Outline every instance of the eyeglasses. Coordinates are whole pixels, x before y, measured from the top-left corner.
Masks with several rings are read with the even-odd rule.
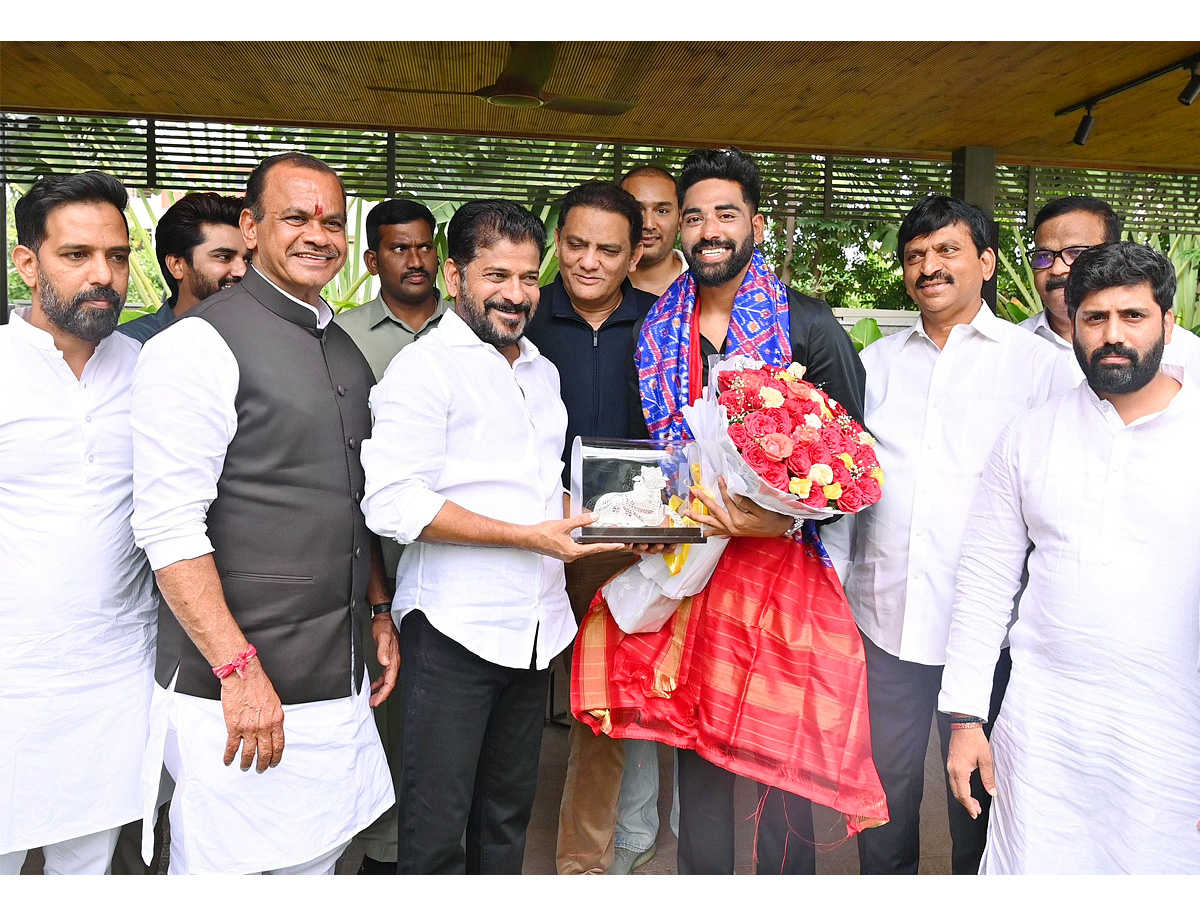
[[[1056,258],[1061,258],[1068,267],[1072,266],[1078,257],[1094,246],[1075,246],[1067,247],[1057,251],[1038,248],[1028,252],[1028,260],[1031,267],[1035,270],[1044,270],[1052,267]]]

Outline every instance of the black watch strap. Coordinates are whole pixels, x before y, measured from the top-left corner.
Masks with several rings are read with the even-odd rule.
[[[374,616],[390,613],[392,608],[392,604],[391,600],[386,602],[377,604],[372,604],[370,607],[372,616]]]

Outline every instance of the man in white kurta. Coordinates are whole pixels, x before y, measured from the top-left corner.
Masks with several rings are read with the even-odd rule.
[[[140,817],[139,784],[153,673],[155,610],[150,569],[129,528],[133,489],[129,389],[139,344],[113,331],[128,283],[128,235],[124,219],[125,189],[109,175],[88,174],[44,179],[17,203],[20,246],[13,252],[18,271],[33,290],[33,307],[17,311],[0,332],[0,543],[5,548],[0,571],[0,874],[19,873],[28,849],[44,847],[47,873],[103,874],[107,869],[120,825]]]
[[[1190,547],[1200,529],[1200,481],[1188,466],[1200,441],[1200,391],[1178,366],[1158,366],[1151,355],[1150,383],[1135,392],[1106,391],[1090,366],[1087,383],[1014,421],[1001,437],[985,469],[965,537],[939,709],[960,718],[986,718],[993,664],[1005,635],[1028,552],[1028,581],[1011,634],[1012,675],[991,739],[991,758],[980,728],[964,725],[953,733],[949,765],[951,781],[961,783],[978,763],[987,785],[994,758],[995,790],[982,873],[1200,873],[1200,674],[1200,564]],[[1135,348],[1145,362],[1145,341],[1128,333],[1099,340],[1078,334],[1074,345],[1088,348],[1084,361],[1114,345]],[[1096,330],[1103,324],[1109,290],[1089,295],[1075,314],[1077,329]],[[1149,331],[1168,320],[1147,289],[1141,301]],[[1115,306],[1129,322],[1135,301],[1118,294]],[[1088,264],[1086,255],[1075,264],[1074,280]],[[1126,243],[1091,252],[1121,253]],[[955,788],[970,813],[975,802]],[[1135,259],[1154,251],[1135,246]],[[1098,365],[1126,366],[1115,357]]]

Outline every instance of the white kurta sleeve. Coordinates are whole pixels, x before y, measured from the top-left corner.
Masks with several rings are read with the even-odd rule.
[[[377,535],[405,544],[414,542],[446,502],[435,490],[448,449],[448,422],[451,398],[447,387],[437,373],[432,371],[415,346],[409,352],[398,354],[386,371],[382,380],[372,389],[370,399],[373,418],[372,436],[362,443],[361,458],[365,474],[365,489],[362,506],[368,528]]]
[[[843,515],[839,520],[820,526],[819,536],[824,547],[833,564],[840,581],[844,585],[848,575],[853,553],[853,549],[856,515]]]
[[[938,710],[988,718],[995,665],[1010,622],[1016,595],[1020,587],[1029,545],[1014,459],[1013,443],[1020,418],[1005,429],[987,460],[972,507],[963,539],[946,660],[938,704]]]
[[[154,570],[213,552],[206,530],[206,513],[215,496],[227,449],[237,429],[236,398],[240,374],[235,357],[214,328],[203,319],[187,316],[146,342],[139,356],[133,375],[131,417],[134,457],[134,509],[131,522],[137,544],[144,549]]]

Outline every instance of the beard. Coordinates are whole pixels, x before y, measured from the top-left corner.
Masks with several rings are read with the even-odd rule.
[[[683,251],[693,277],[699,284],[709,287],[718,287],[729,282],[739,274],[751,260],[755,248],[753,232],[739,245],[729,240],[700,240]],[[731,255],[726,261],[718,263],[704,263],[700,255],[703,250],[710,248],[725,248],[731,250]]]
[[[1106,344],[1095,351],[1089,357],[1078,342],[1074,342],[1074,352],[1092,390],[1098,394],[1126,394],[1133,393],[1147,386],[1158,373],[1165,346],[1165,330],[1157,342],[1143,355],[1124,345]],[[1120,356],[1131,361],[1127,366],[1103,365],[1098,361],[1105,356]]]
[[[38,276],[38,285],[40,304],[43,313],[49,321],[59,329],[88,343],[96,344],[110,335],[117,326],[125,299],[111,287],[100,287],[79,293],[72,300],[64,300],[39,269]],[[85,308],[83,304],[88,301],[109,301],[112,305],[106,309]]]
[[[480,340],[499,349],[514,345],[520,340],[528,324],[533,312],[532,303],[514,304],[504,300],[490,300],[482,303],[469,292],[465,278],[460,283],[459,289],[454,308],[458,316],[467,324]],[[519,313],[523,315],[523,322],[515,332],[501,332],[488,315],[489,309],[509,313]]]
[[[237,284],[240,279],[229,276],[219,280],[214,279],[194,269],[190,269],[187,275],[189,292],[200,301],[202,301],[223,289]]]

